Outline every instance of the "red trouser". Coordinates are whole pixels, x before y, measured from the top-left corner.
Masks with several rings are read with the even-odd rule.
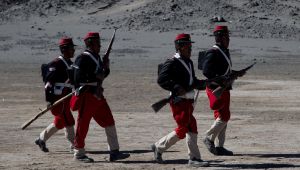
[[[176,134],[180,139],[184,139],[186,135],[186,133],[190,132],[197,133],[197,123],[195,118],[192,114],[194,109],[193,104],[193,100],[191,100],[183,99],[183,100],[175,104],[171,100],[170,104],[173,115],[174,118],[177,124],[177,128],[175,130]]]
[[[224,91],[219,99],[218,100],[212,92],[214,91],[212,89],[206,88],[207,95],[209,100],[210,106],[211,109],[214,110],[214,116],[216,120],[218,117],[223,121],[228,122],[230,118],[230,92],[231,91],[227,90]]]
[[[61,129],[67,126],[72,126],[76,123],[75,122],[74,118],[70,110],[70,98],[64,101],[51,109],[51,112],[54,116],[54,120],[53,122],[55,126],[57,129]],[[62,95],[61,97],[63,97]]]
[[[79,149],[84,148],[85,144],[85,139],[88,131],[91,118],[95,118],[94,119],[100,126],[106,128],[104,127],[112,126],[115,124],[113,116],[109,107],[105,99],[98,100],[93,94],[89,93],[83,93],[79,96],[80,100],[80,104],[78,110],[78,114],[76,130],[75,142],[75,148]],[[72,96],[75,97],[77,96]]]

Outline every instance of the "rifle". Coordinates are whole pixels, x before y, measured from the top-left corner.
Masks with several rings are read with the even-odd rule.
[[[117,28],[114,28],[114,33],[113,34],[110,42],[106,52],[103,57],[103,63],[107,63],[109,61],[109,57],[112,47],[115,37],[115,35]]]
[[[169,102],[172,98],[177,97],[173,95],[173,92],[172,95],[168,96],[170,97],[164,98],[153,104],[151,106],[155,113],[156,113],[168,103],[169,103]],[[219,76],[221,77],[217,77],[212,79],[206,79],[205,82],[208,83],[222,80],[224,79],[223,76]],[[199,94],[199,90],[198,90],[195,97],[195,103],[197,99]]]
[[[217,88],[212,91],[214,92],[212,92],[217,99],[219,99],[226,88],[234,82],[234,80],[235,80],[239,77],[241,77],[250,69],[257,63],[255,61],[254,63],[247,67],[241,70],[232,72],[233,73],[229,73],[229,74],[224,76],[224,80],[225,79],[227,83],[225,83],[225,85],[217,87]]]
[[[104,66],[104,68],[108,69],[109,67],[109,57],[112,47],[115,37],[115,35],[117,28],[115,28],[112,37],[105,54],[104,55],[102,59]],[[102,98],[103,96],[103,92],[102,83],[105,77],[103,74],[99,74],[97,73],[96,77],[100,80],[102,80],[97,82],[97,89],[95,93],[97,94],[95,94],[97,98]],[[99,70],[95,71],[98,72],[102,72]]]
[[[155,103],[151,105],[151,106],[155,113],[156,113],[168,103],[169,103],[169,102],[172,98],[173,96],[172,95],[167,98],[162,99]]]
[[[56,101],[51,105],[46,107],[45,109],[41,110],[38,114],[27,121],[21,126],[22,131],[23,130],[28,127],[31,123],[37,119],[51,109],[64,101],[68,98],[72,96],[72,95],[78,91],[80,91],[81,90],[83,86],[80,87],[76,90],[75,90],[63,97]]]

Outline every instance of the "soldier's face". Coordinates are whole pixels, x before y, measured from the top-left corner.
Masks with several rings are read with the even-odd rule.
[[[93,51],[93,52],[98,53],[100,53],[101,46],[101,42],[100,39],[92,39],[91,45],[92,43],[91,47]]]
[[[192,43],[187,43],[183,45],[180,50],[180,53],[182,57],[190,58],[191,57],[192,47]]]
[[[64,57],[71,58],[75,57],[74,56],[75,50],[74,46],[70,46],[66,48],[63,53]]]
[[[223,43],[226,49],[227,48],[229,47],[229,44],[230,40],[229,35],[225,35],[224,37],[223,35]]]

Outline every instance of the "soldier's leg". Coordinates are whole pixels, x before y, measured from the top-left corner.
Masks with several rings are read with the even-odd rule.
[[[230,93],[228,90],[224,91],[219,99],[216,98],[212,92],[212,90],[208,88],[206,90],[210,103],[210,105],[216,105],[217,102],[220,107],[210,107],[214,110],[214,114],[215,120],[213,124],[210,129],[206,132],[206,136],[207,136],[209,140],[214,141],[217,136],[223,128],[224,127],[226,122],[229,120],[230,116],[229,105],[230,97]]]
[[[60,129],[62,129],[65,125],[63,114],[64,106],[62,103],[58,105],[51,109],[51,112],[54,116],[53,124],[52,122],[45,130],[41,132],[40,137],[39,136],[40,140],[41,140],[45,142],[55,133]]]
[[[220,133],[226,124],[227,123],[220,120],[222,119],[218,118],[214,121],[214,122],[210,129],[206,132],[206,136],[203,142],[204,142],[205,145],[209,151],[210,152],[215,155],[217,154],[217,153],[214,142],[219,133]]]
[[[188,151],[189,159],[195,159],[193,158],[200,159],[201,159],[201,157],[199,149],[197,143],[197,133],[195,133],[189,132],[188,134],[187,132],[186,138],[186,142],[188,147]]]
[[[210,129],[207,131],[206,132],[206,136],[209,140],[214,141],[215,141],[215,140],[218,135],[223,129],[226,125],[227,124],[224,120],[223,122],[220,118],[217,118],[214,122]]]
[[[64,111],[65,127],[65,135],[66,139],[70,142],[71,145],[70,146],[71,152],[74,148],[75,133],[74,129],[75,121],[73,116],[70,110],[70,99],[64,102]]]
[[[218,136],[218,139],[216,143],[216,147],[223,147],[225,142],[226,131],[227,127],[227,122],[226,124],[220,132]]]
[[[115,125],[110,126],[106,127],[105,126],[105,131],[107,138],[108,146],[108,150],[119,150],[119,145],[117,133]]]
[[[48,148],[46,146],[46,141],[54,134],[58,131],[58,128],[55,127],[54,123],[51,123],[46,129],[41,132],[39,138],[38,137],[35,141],[35,144],[39,146],[40,149],[44,152],[49,152]]]
[[[107,135],[108,149],[111,150],[115,150],[119,149],[119,146],[117,133],[113,116],[109,106],[108,105],[105,99],[102,99],[97,101],[97,106],[98,106],[96,111],[93,115],[94,120],[102,127],[105,129],[106,137]]]
[[[92,94],[85,93],[81,95],[82,99],[82,102],[79,108],[78,113],[77,123],[75,136],[74,145],[74,159],[77,160],[88,163],[93,162],[93,159],[89,158],[85,155],[85,148],[84,150],[85,144],[85,139],[88,132],[90,121],[92,117],[92,114],[91,114],[94,110],[95,106],[92,99]]]
[[[226,123],[227,122],[222,121],[221,119],[217,118],[214,122],[210,129],[207,131],[206,132],[206,139],[207,139],[212,142],[214,143],[214,142],[216,138],[223,129],[225,127]]]
[[[225,155],[229,156],[233,155],[233,152],[228,150],[224,148],[225,139],[227,126],[227,122],[229,121],[230,117],[230,92],[228,91],[224,91],[224,92],[222,95],[222,96],[224,103],[224,107],[219,111],[220,113],[220,117],[223,122],[225,122],[225,125],[219,133],[218,136],[218,140],[216,144],[217,147],[216,148],[217,155]]]
[[[159,153],[163,153],[165,151],[181,139],[177,136],[177,135],[175,131],[172,131],[172,132],[163,137],[156,142],[155,145]]]
[[[65,124],[65,120],[64,113],[65,106],[64,103],[62,103],[58,105],[51,109],[51,113],[54,115],[54,119],[53,123],[50,124],[45,130],[41,132],[40,137],[34,142],[39,146],[42,151],[47,152],[49,151],[47,147],[46,146],[46,141],[54,134],[60,129],[64,128]]]
[[[74,126],[68,126],[66,127],[65,128],[65,135],[66,139],[70,142],[70,148],[71,150],[74,149],[74,143],[75,135]]]
[[[156,146],[159,153],[163,153],[165,151],[181,139],[184,139],[186,136],[186,134],[189,130],[187,126],[189,125],[190,121],[190,115],[192,111],[193,107],[192,108],[192,103],[187,100],[184,99],[180,101],[175,103],[173,102],[175,101],[171,101],[170,105],[173,115],[174,118],[177,124],[177,128],[175,130],[159,140],[159,141],[155,143],[155,147]]]
[[[197,128],[197,124],[196,120],[192,114],[193,110],[191,110],[190,115],[191,113],[189,127],[189,131],[186,135],[186,142],[188,147],[189,163],[188,161],[189,166],[198,167],[204,167],[209,166],[209,163],[205,161],[202,160],[198,145],[197,144],[197,137],[198,133]]]
[[[226,134],[227,124],[219,134],[218,137],[218,141],[216,147],[216,155],[221,155],[232,156],[233,154],[233,152],[224,148],[225,138]]]
[[[49,124],[47,128],[43,130],[40,134],[40,138],[39,136],[40,140],[41,140],[45,142],[54,134],[60,129],[56,128],[55,124],[54,123],[50,123],[52,124]]]
[[[189,128],[189,132],[186,135],[186,142],[188,147],[188,151],[189,159],[201,159],[201,157],[199,149],[197,143],[197,138],[198,134],[197,127],[197,123],[195,118],[192,114],[192,112],[191,112]]]
[[[109,106],[106,101],[106,99],[102,99],[97,101],[98,104],[96,105],[98,106],[97,110],[93,116],[93,117],[98,124],[102,127],[105,128],[105,132],[107,137],[108,147],[109,152],[110,150],[110,156],[109,160],[112,161],[114,161],[128,158],[131,155],[126,153],[121,153],[119,150],[119,145],[117,133],[113,116]]]

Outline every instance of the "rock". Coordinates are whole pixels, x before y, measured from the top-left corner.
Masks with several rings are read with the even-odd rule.
[[[178,7],[179,10],[181,8],[177,5],[179,4],[174,4],[170,6],[171,10],[171,11],[175,11]]]
[[[209,20],[212,22],[227,22],[223,17],[219,16],[215,16]]]

